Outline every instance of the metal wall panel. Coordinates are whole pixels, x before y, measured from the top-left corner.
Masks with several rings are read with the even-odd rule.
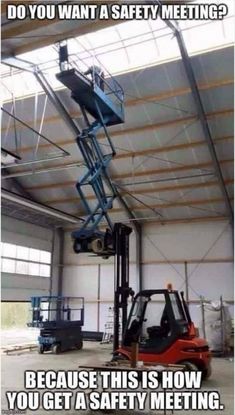
[[[172,283],[175,289],[186,291],[185,278],[185,262],[187,262],[189,281],[189,300],[199,300],[199,295],[207,295],[209,300],[218,299],[222,292],[225,300],[233,300],[233,263],[221,262],[232,257],[231,231],[227,222],[222,222],[192,223],[160,226],[155,224],[148,224],[144,226],[144,261],[142,265],[143,277],[143,288],[165,288],[168,283]],[[64,269],[64,295],[84,295],[86,300],[86,311],[89,317],[93,312],[93,320],[88,320],[89,329],[102,331],[107,320],[108,308],[113,305],[113,290],[114,273],[113,264],[98,258],[87,255],[76,255],[72,253],[72,246],[70,238],[67,233],[65,248],[65,261],[66,265]],[[130,263],[130,285],[136,292],[139,290],[135,263]],[[192,307],[193,317],[198,323],[200,316],[197,306],[193,303]],[[131,259],[135,259],[135,245],[133,235],[131,241]],[[98,277],[100,271],[100,302],[98,307]],[[202,259],[216,262],[198,264]],[[197,269],[190,279],[190,274],[197,265]],[[155,247],[150,243],[149,238],[154,242]],[[97,322],[97,313],[99,317],[99,326]],[[83,261],[87,265],[82,265]]]
[[[227,220],[222,222],[216,222],[167,225],[162,226],[146,225],[144,229],[143,240],[143,258],[145,262],[157,261],[172,262],[180,260],[185,261],[199,260],[205,256],[208,251],[207,259],[214,259],[232,257],[233,253],[232,246],[232,230]]]
[[[189,264],[188,268],[189,282],[189,298],[192,300],[198,300],[200,296],[202,296],[209,300],[218,300],[222,294],[224,300],[233,300],[234,296],[234,289],[233,266],[233,262],[230,263],[214,263],[201,264],[197,268],[197,264]]]
[[[185,283],[184,264],[155,264],[151,265],[143,265],[143,274],[144,278],[143,285],[143,289],[157,289],[166,288],[168,283],[172,284],[174,289],[185,290]]]
[[[79,267],[74,266],[70,267],[64,267],[63,286],[63,295],[70,296],[80,296],[85,297],[85,301],[97,301],[98,285],[98,266],[85,266]]]

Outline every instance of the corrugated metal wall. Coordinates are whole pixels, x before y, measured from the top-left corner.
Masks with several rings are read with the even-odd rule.
[[[186,291],[186,279],[188,278],[187,288],[192,312],[197,324],[201,318],[199,306],[200,296],[204,296],[209,300],[218,300],[222,294],[224,300],[233,303],[233,272],[231,229],[226,221],[216,222],[182,224],[158,226],[150,224],[144,226],[143,243],[144,247],[143,258],[143,288],[165,288],[168,282],[172,283],[175,289]],[[108,313],[108,309],[113,303],[113,288],[114,274],[112,261],[99,260],[88,255],[73,255],[70,233],[66,233],[65,243],[63,285],[63,295],[80,295],[85,297],[85,330],[103,330]],[[130,285],[137,291],[138,283],[136,275],[134,234],[131,239]]]

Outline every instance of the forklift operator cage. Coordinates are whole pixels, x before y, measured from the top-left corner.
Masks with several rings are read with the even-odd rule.
[[[180,298],[178,291],[162,289],[164,290],[143,290],[136,295],[132,304],[123,339],[123,346],[129,346],[133,341],[138,342],[144,330],[149,336],[152,328],[156,331],[156,324],[162,325],[167,326],[172,335],[186,335],[188,332],[191,319],[186,305],[183,298],[182,293]],[[149,327],[147,328],[145,323],[150,320],[156,320],[155,311],[152,309],[149,314],[149,309],[151,302],[156,302],[153,299],[155,296],[162,299],[162,303],[161,311],[159,315],[160,323],[155,323],[153,327]]]

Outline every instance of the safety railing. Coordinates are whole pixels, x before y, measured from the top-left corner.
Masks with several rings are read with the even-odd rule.
[[[27,324],[30,327],[40,327],[44,323],[56,321],[81,321],[83,324],[84,314],[84,297],[71,297],[49,296],[41,297],[32,297],[31,300],[32,322]]]
[[[124,91],[122,87],[119,83],[110,73],[98,59],[98,57],[90,56],[87,63],[86,60],[80,61],[77,54],[70,54],[69,57],[68,69],[74,67],[81,73],[89,79],[93,84],[93,86],[98,86],[112,102],[116,106],[121,110],[123,105],[124,97]]]

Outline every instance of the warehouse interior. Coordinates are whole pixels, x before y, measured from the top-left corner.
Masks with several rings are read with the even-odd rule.
[[[234,3],[227,0],[228,14],[223,20],[197,21],[182,20],[177,27],[173,21],[151,20],[132,21],[96,20],[23,20],[7,20],[7,0],[1,4],[2,40],[1,87],[2,91],[1,154],[2,166],[1,241],[2,331],[2,408],[7,408],[5,392],[9,390],[23,390],[24,370],[77,370],[79,365],[105,361],[111,358],[113,347],[112,341],[115,280],[114,255],[104,257],[93,252],[75,253],[71,235],[85,224],[87,212],[76,184],[85,173],[87,167],[76,140],[76,131],[85,130],[84,115],[69,91],[56,76],[60,71],[59,50],[62,41],[67,40],[70,62],[82,72],[95,63],[103,68],[105,79],[119,84],[124,93],[125,122],[106,127],[116,152],[107,169],[108,179],[115,190],[115,197],[107,214],[112,224],[121,223],[131,228],[129,252],[129,285],[137,294],[139,290],[166,289],[170,283],[174,290],[183,291],[192,319],[200,334],[210,343],[213,331],[217,330],[219,341],[213,352],[211,377],[202,386],[207,390],[218,390],[225,407],[222,414],[229,415],[233,413],[233,317],[234,295],[233,246],[233,212],[234,50]],[[26,325],[32,321],[31,299],[36,296],[84,297],[83,349],[58,353],[37,353],[38,329]],[[105,129],[97,132],[97,142],[105,154],[109,144]],[[212,326],[205,326],[206,308],[214,309],[217,319]],[[96,195],[86,187],[84,194],[92,212],[96,205]],[[152,303],[152,326],[162,307],[162,300]],[[108,225],[103,215],[98,227],[103,233]],[[110,191],[106,183],[103,189],[106,193]],[[132,303],[128,297],[128,311]],[[44,414],[46,410],[40,409],[38,413]]]

